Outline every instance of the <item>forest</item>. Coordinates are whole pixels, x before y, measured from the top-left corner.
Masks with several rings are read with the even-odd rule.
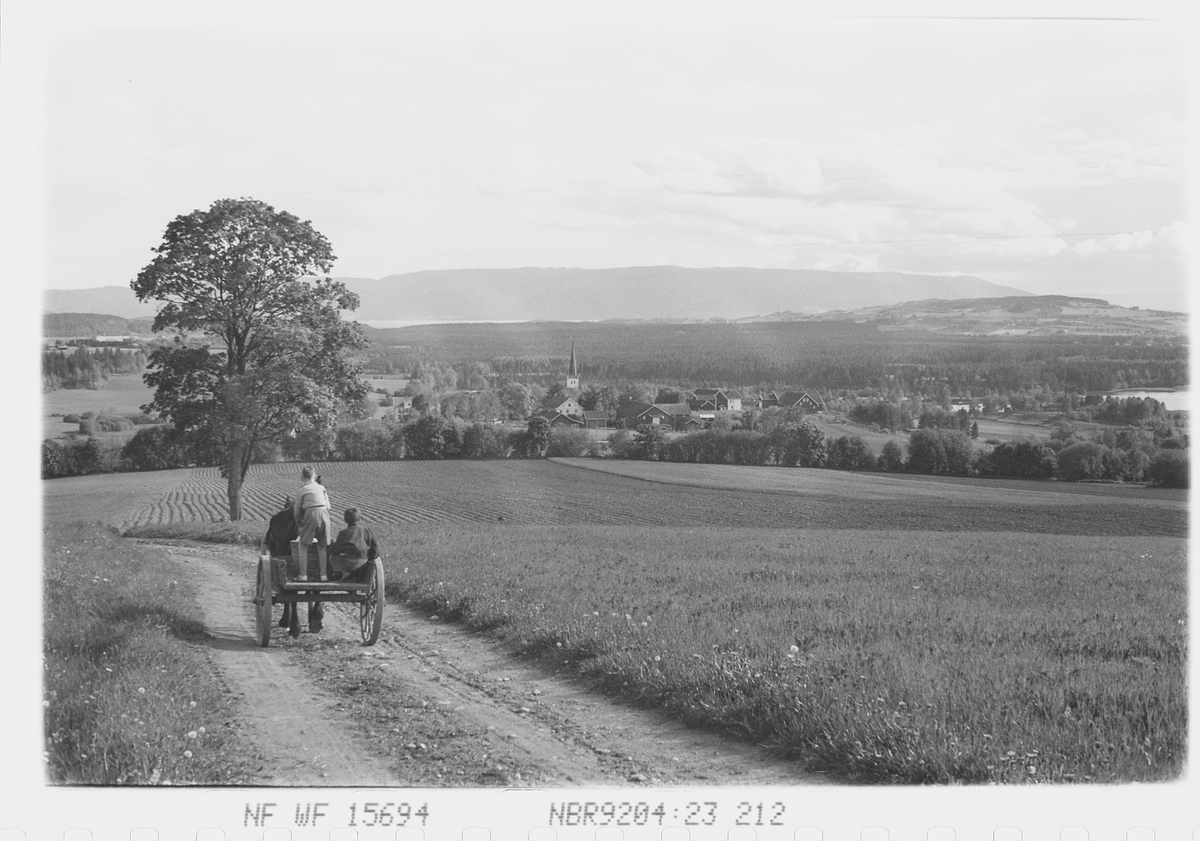
[[[42,354],[42,382],[43,392],[61,388],[70,389],[98,389],[109,376],[140,373],[145,367],[147,360],[143,350],[118,347],[88,347],[78,346],[68,351],[44,350]]]

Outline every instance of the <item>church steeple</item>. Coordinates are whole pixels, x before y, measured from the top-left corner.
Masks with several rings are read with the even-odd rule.
[[[580,387],[580,379],[578,373],[574,341],[572,341],[569,366],[567,377],[566,388],[569,390],[578,390]]]

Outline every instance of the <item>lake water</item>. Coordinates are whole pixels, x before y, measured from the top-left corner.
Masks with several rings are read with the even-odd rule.
[[[1173,391],[1160,391],[1126,390],[1111,393],[1114,396],[1126,398],[1131,397],[1152,398],[1162,402],[1168,411],[1181,411],[1190,409],[1190,390],[1182,389]]]

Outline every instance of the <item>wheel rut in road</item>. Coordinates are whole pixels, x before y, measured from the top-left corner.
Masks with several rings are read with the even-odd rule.
[[[313,686],[307,674],[290,659],[284,649],[261,649],[254,638],[252,591],[243,572],[214,552],[189,547],[163,546],[166,553],[180,564],[180,573],[189,577],[205,622],[211,656],[230,689],[240,699],[247,729],[262,768],[259,784],[283,786],[396,785],[402,782],[384,761],[361,748],[351,728],[327,712],[336,704],[336,695]]]
[[[357,605],[325,604],[325,629],[293,639],[274,624],[268,649],[255,643],[252,597],[258,556],[243,548],[179,545],[162,547],[188,568],[210,632],[213,658],[233,689],[241,695],[268,785],[460,785],[549,786],[813,785],[825,780],[752,745],[689,728],[662,712],[629,707],[518,658],[500,642],[456,625],[435,621],[390,602],[385,606],[382,635],[374,647],[361,645]]]

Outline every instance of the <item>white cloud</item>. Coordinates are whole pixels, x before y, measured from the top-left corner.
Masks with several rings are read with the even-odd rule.
[[[1153,246],[1182,250],[1186,247],[1187,232],[1185,223],[1176,221],[1155,231],[1142,231],[1124,232],[1111,235],[1102,240],[1091,238],[1077,243],[1073,250],[1078,254],[1085,257],[1100,253],[1124,252],[1137,251]]]

